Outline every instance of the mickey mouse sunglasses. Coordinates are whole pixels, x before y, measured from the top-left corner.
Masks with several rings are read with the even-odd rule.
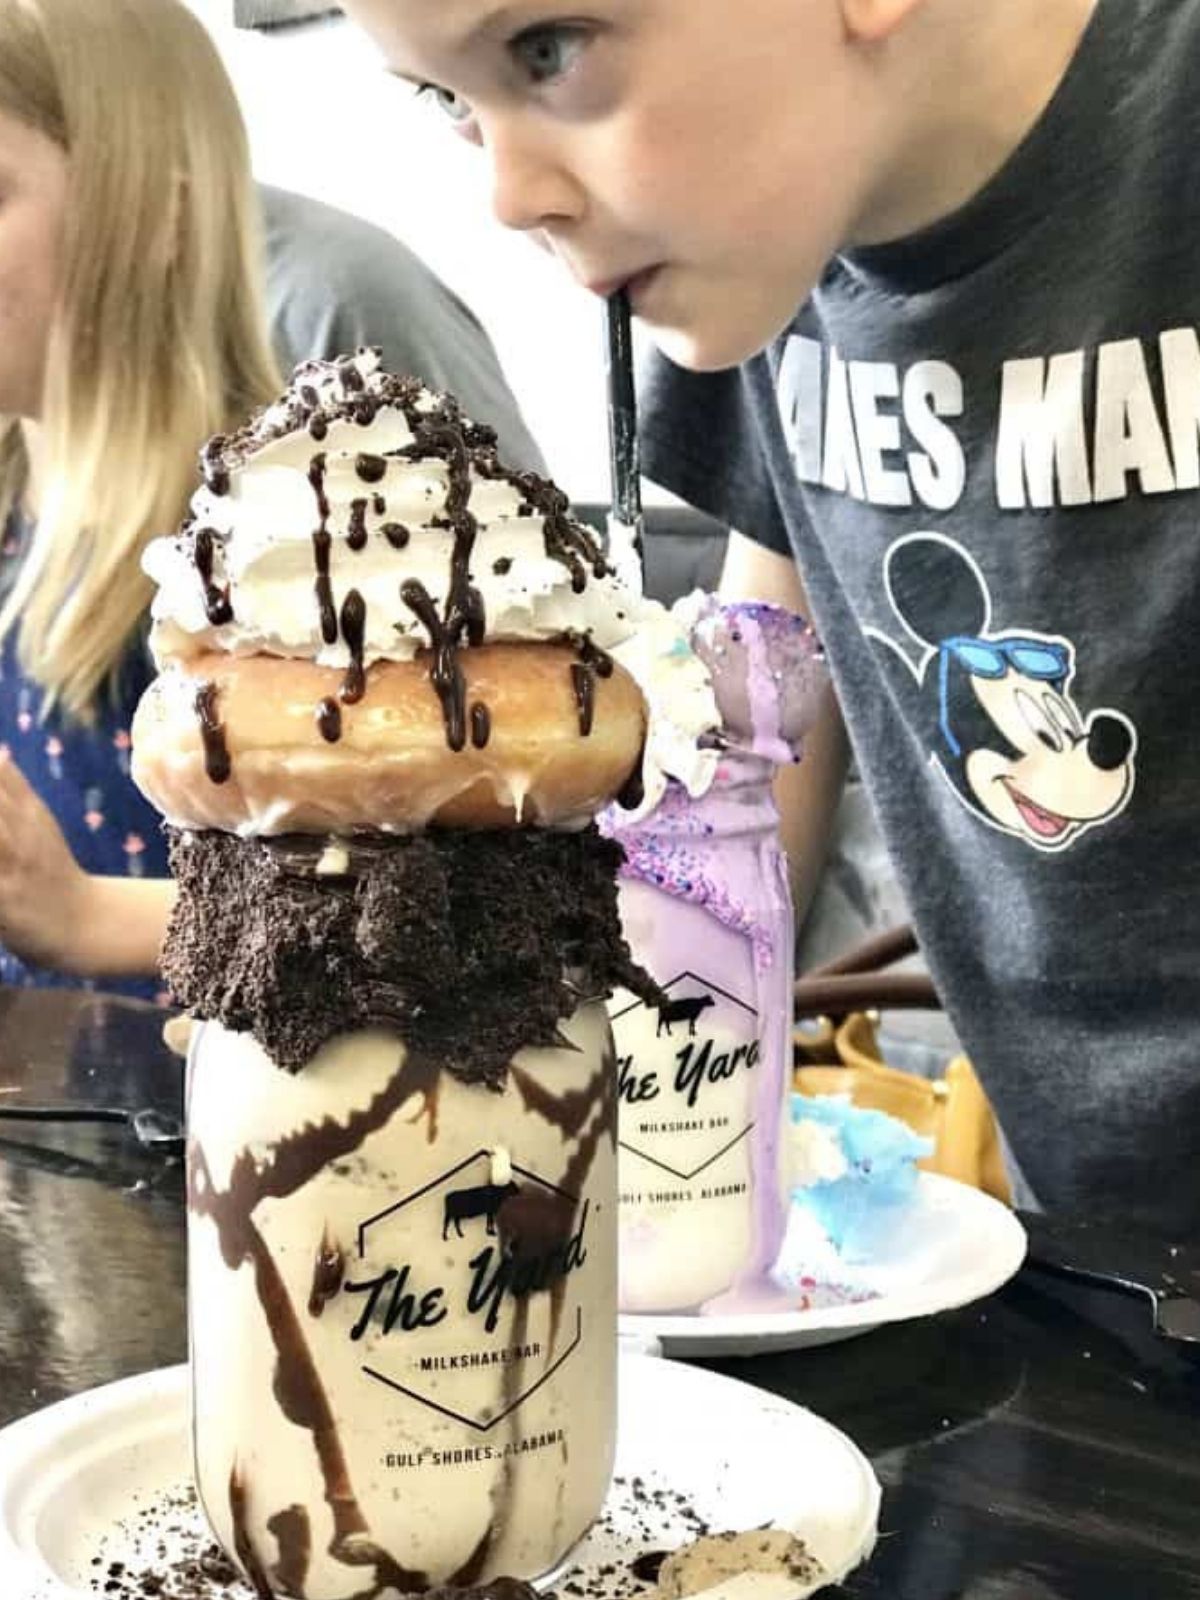
[[[950,659],[955,658],[972,676],[995,680],[1003,677],[1011,669],[1033,680],[1051,682],[1066,679],[1070,662],[1067,648],[1055,642],[1021,636],[999,639],[986,639],[968,636],[955,636],[942,641],[939,650],[939,726],[948,746],[956,757],[962,757],[962,747],[949,726],[948,685]]]

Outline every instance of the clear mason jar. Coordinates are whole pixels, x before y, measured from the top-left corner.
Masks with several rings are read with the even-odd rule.
[[[755,1311],[777,1307],[784,1300],[769,1276],[784,1242],[789,1202],[785,1133],[790,1092],[794,917],[772,786],[778,766],[799,760],[801,741],[817,716],[828,682],[823,652],[804,620],[778,607],[754,603],[725,604],[699,594],[675,607],[711,677],[722,726],[712,786],[697,797],[672,782],[649,813],[626,814],[612,807],[601,821],[627,852],[619,889],[623,928],[632,951],[666,995],[656,1007],[620,991],[610,1001],[618,1065],[620,1307],[630,1313]]]
[[[619,892],[623,926],[635,957],[656,979],[667,999],[655,1008],[622,991],[610,1002],[619,1071],[620,1309],[636,1313],[717,1309],[718,1296],[747,1310],[769,1292],[766,1279],[782,1245],[788,1205],[784,1134],[790,1078],[791,904],[767,770],[733,776],[727,760],[713,791],[696,802],[674,788],[641,831],[632,863],[653,864],[647,873],[623,877]],[[705,899],[687,898],[703,882]]]
[[[373,1029],[333,1039],[296,1076],[279,1071],[252,1037],[206,1022],[193,1034],[188,1085],[189,1311],[196,1485],[214,1534],[259,1590],[318,1600],[482,1581],[502,1573],[533,1580],[553,1569],[598,1515],[610,1480],[615,1430],[615,1088],[611,1036],[603,1002],[587,1001],[563,1026],[563,1048],[520,1051],[501,1091],[461,1082],[438,1063],[416,1059],[392,1033]]]

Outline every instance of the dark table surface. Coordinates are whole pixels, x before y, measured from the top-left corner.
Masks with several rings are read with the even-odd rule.
[[[1163,1600],[1200,1595],[1200,1364],[1154,1336],[1144,1306],[1106,1291],[1073,1288],[1026,1270],[999,1294],[963,1310],[887,1328],[844,1343],[712,1366],[806,1404],[839,1426],[870,1456],[885,1489],[876,1555],[838,1594],[896,1600]],[[91,1386],[185,1358],[183,1188],[178,1152],[142,1147],[123,1123],[25,1121],[3,1115],[4,1109],[78,1105],[156,1109],[167,1117],[179,1103],[182,1066],[161,1044],[162,1015],[150,1008],[92,996],[0,991],[0,1424]]]

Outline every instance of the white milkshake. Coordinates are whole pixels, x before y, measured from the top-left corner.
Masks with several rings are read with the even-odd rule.
[[[604,1501],[613,1456],[615,1405],[615,1102],[610,1038],[603,1005],[591,1002],[563,1025],[564,1049],[527,1049],[514,1060],[503,1092],[471,1085],[409,1055],[392,1033],[371,1030],[333,1040],[295,1077],[279,1071],[252,1038],[209,1023],[199,1027],[190,1058],[189,1236],[191,1335],[197,1484],[209,1521],[252,1578],[302,1600],[331,1600],[550,1571],[588,1527]]]

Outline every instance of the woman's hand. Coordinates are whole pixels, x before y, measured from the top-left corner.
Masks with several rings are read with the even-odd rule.
[[[15,955],[29,962],[70,972],[81,972],[76,960],[80,930],[85,921],[89,879],[76,862],[52,814],[29,785],[7,749],[0,750],[0,940]]]
[[[141,880],[92,876],[84,872],[73,856],[52,813],[31,788],[6,748],[0,748],[0,942],[22,960],[80,977],[153,975],[174,896],[174,885],[168,880]]]

